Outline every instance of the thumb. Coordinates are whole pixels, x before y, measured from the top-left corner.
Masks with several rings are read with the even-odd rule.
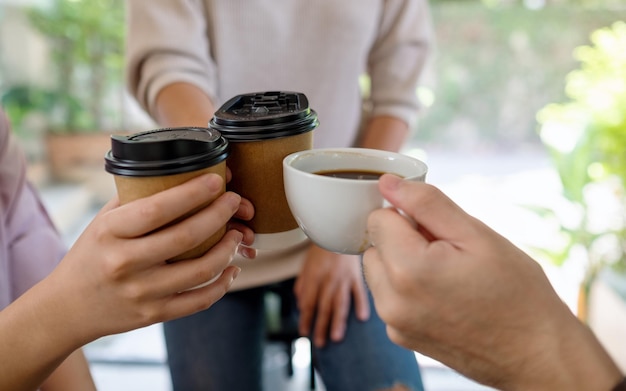
[[[421,230],[425,230],[436,239],[454,242],[466,241],[468,235],[475,231],[467,229],[474,226],[474,219],[463,210],[440,190],[434,186],[422,182],[403,180],[395,175],[385,174],[379,179],[379,189],[384,198],[392,205],[403,212],[417,223]]]

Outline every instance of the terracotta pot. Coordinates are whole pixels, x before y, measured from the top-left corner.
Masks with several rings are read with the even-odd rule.
[[[69,182],[73,183],[87,181],[93,174],[98,174],[104,171],[104,155],[110,148],[110,133],[102,132],[97,132],[93,133],[59,134],[48,134],[45,139],[50,178],[52,181]]]

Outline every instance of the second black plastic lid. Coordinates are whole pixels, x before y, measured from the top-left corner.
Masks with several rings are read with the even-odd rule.
[[[233,141],[250,141],[291,136],[310,131],[316,128],[319,124],[316,112],[309,107],[308,99],[304,94],[296,92],[274,91],[244,94],[233,97],[218,109],[209,124],[210,127],[219,131],[226,138]]]

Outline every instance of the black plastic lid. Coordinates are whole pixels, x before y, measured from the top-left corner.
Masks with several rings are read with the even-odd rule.
[[[167,128],[148,131],[126,136],[111,135],[111,150],[105,155],[105,170],[115,175],[134,176],[156,176],[176,174],[193,171],[215,165],[226,159],[229,153],[228,142],[218,131],[209,128],[182,127],[178,128]]]
[[[295,92],[270,91],[238,95],[228,101],[217,110],[209,124],[210,128],[217,129],[226,138],[231,141],[252,141],[291,136],[311,131],[319,125],[316,112],[309,107],[308,99],[304,94]]]

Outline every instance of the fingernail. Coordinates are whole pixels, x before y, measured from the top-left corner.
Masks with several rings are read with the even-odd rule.
[[[241,196],[236,193],[230,192],[226,192],[225,194],[227,194],[228,198],[229,196],[228,201],[234,212],[235,212],[239,209],[241,202]]]
[[[236,267],[233,273],[232,277],[233,281],[238,276],[241,271],[241,268],[237,267]]]
[[[204,175],[204,181],[208,186],[211,190],[216,190],[222,187],[223,178],[217,174],[213,173],[209,173]]]
[[[234,239],[238,246],[242,244],[243,238],[244,237],[243,233],[237,230],[233,230],[237,233],[237,235]]]
[[[342,340],[344,336],[344,330],[342,329],[336,329],[338,330],[333,330],[331,338],[334,342],[338,342]]]
[[[246,258],[251,259],[255,258],[256,252],[256,250],[252,248],[246,246],[242,246],[242,248],[241,255],[245,257]]]

